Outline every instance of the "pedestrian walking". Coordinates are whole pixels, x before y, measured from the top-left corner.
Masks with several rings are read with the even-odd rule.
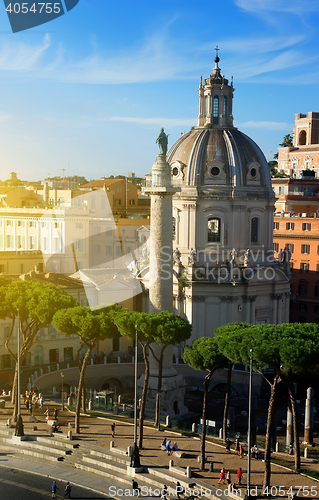
[[[53,418],[55,421],[58,417],[58,409],[56,408],[54,408],[53,417]]]
[[[230,485],[231,483],[231,475],[230,471],[228,471],[226,477],[227,484]]]
[[[52,498],[57,498],[57,495],[56,495],[58,488],[56,484],[56,482],[54,479],[51,486]]]
[[[176,486],[176,495],[179,500],[180,498],[180,496],[183,489],[179,481],[177,481]]]
[[[289,447],[289,455],[293,455],[294,449],[294,447],[293,442],[290,442]]]
[[[168,455],[172,454],[171,453],[171,448],[170,446],[171,442],[169,439],[166,443],[166,450]]]
[[[243,457],[243,447],[244,446],[240,445],[239,453],[241,460]]]
[[[33,407],[33,405],[31,401],[29,403],[29,411],[30,415],[32,415]]]
[[[113,422],[111,426],[112,437],[114,438],[115,436],[115,423]]]
[[[219,485],[221,482],[222,480],[224,485],[225,483],[226,485],[225,481],[225,472],[224,467],[223,467],[220,472],[220,477],[218,483]]]
[[[235,454],[239,454],[239,450],[240,446],[239,441],[240,440],[236,439],[235,450]]]
[[[251,458],[255,458],[255,451],[254,447],[251,447],[250,452],[250,454]]]
[[[255,457],[258,461],[259,451],[257,444],[255,444],[254,449]]]
[[[225,442],[226,452],[231,453],[230,450],[231,441],[227,438],[226,438]]]
[[[161,498],[164,500],[167,500],[167,485],[164,484],[161,494]]]
[[[67,482],[64,492],[64,496],[66,497],[67,495],[70,499],[71,487],[71,486],[69,482]]]
[[[45,419],[48,420],[50,419],[50,410],[48,406],[44,413],[46,415]]]
[[[136,480],[132,479],[132,495],[135,496],[133,495],[139,496],[140,490],[138,484]]]
[[[242,480],[243,472],[242,474],[242,469],[241,467],[237,470],[238,484],[240,485],[242,484]]]

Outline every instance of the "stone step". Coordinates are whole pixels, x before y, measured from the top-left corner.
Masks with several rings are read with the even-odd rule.
[[[26,455],[39,459],[47,461],[51,461],[55,462],[64,460],[64,456],[62,454],[58,454],[50,451],[50,453],[44,453],[40,451],[26,447],[23,445],[17,445],[12,443],[12,440],[10,444],[10,442],[6,442],[6,448],[10,448],[10,453]]]

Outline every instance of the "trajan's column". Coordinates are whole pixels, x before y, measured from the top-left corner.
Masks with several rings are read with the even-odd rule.
[[[152,169],[152,184],[145,189],[145,193],[149,194],[151,198],[150,248],[149,295],[149,312],[156,313],[163,311],[173,312],[173,270],[172,247],[173,232],[172,197],[180,189],[172,186],[171,175],[171,169],[166,160],[168,137],[162,128],[156,141],[160,147],[160,152]],[[183,376],[178,375],[173,366],[173,346],[168,346],[165,350],[163,365],[163,375],[160,402],[161,413],[172,416],[185,413],[187,409],[184,405],[184,388],[185,384]],[[150,375],[148,405],[149,409],[155,409],[158,374],[158,363],[150,352]],[[155,355],[159,354],[159,346],[153,345]]]

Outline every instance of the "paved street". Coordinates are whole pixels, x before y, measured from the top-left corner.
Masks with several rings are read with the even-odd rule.
[[[0,479],[1,499],[4,500],[23,498],[23,500],[43,500],[43,498],[51,497],[51,488],[52,480],[48,477],[44,477],[40,475],[32,474],[12,468],[3,467],[2,465],[3,459],[0,459]],[[73,485],[72,487],[71,498],[76,499],[100,499],[107,498],[107,496],[84,488],[79,486]],[[57,480],[58,492],[58,497],[64,497],[64,489],[67,482],[63,481]]]

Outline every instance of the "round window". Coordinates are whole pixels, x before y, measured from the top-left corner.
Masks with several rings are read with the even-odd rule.
[[[220,169],[219,168],[215,166],[216,167],[212,167],[211,172],[212,175],[214,176],[218,176],[220,172]]]
[[[252,168],[250,172],[251,176],[251,177],[255,178],[257,174],[256,168]]]
[[[178,168],[176,167],[174,167],[172,171],[173,175],[173,176],[177,176],[179,172]]]
[[[121,188],[117,188],[117,191],[120,192],[121,192]]]

